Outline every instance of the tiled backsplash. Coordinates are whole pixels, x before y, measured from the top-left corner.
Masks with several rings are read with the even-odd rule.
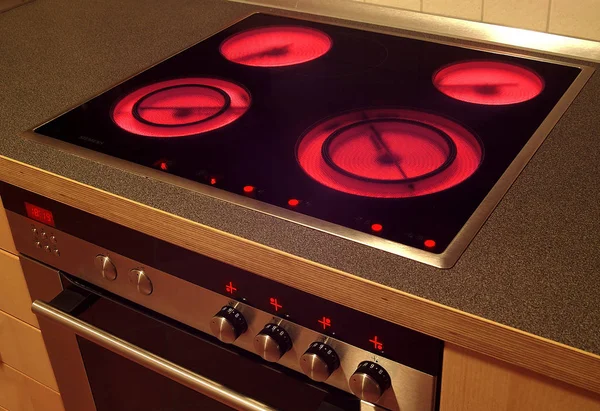
[[[362,1],[390,7],[418,11],[430,14],[434,14],[521,28],[595,40],[600,40],[600,0],[347,0],[351,1]]]

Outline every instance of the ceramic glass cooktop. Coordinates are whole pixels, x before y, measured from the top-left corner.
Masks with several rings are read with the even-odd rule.
[[[437,266],[447,267],[454,263],[521,169],[511,164],[522,153],[520,163],[527,161],[582,85],[584,68],[403,37],[256,13],[33,130],[37,134],[102,153],[101,161],[125,160],[117,163],[178,184],[191,185],[203,193]]]

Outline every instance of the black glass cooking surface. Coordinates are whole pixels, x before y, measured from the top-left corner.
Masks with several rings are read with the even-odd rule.
[[[418,40],[257,13],[140,74],[35,130],[42,134],[239,195],[433,253],[443,252],[578,75],[579,68]]]

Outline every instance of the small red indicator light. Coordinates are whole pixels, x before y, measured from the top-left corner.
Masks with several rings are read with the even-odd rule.
[[[236,290],[237,292],[237,287],[236,289],[230,280],[229,284],[226,285],[226,291],[231,294],[233,294]]]
[[[168,166],[167,162],[163,161],[162,160],[159,164],[160,169],[164,171],[167,171],[168,170]]]
[[[375,349],[380,350],[384,349],[383,348],[383,343],[380,341],[378,341],[378,337],[376,336],[374,336],[374,338],[369,340],[369,342],[373,343]]]
[[[300,201],[297,199],[289,199],[288,201],[288,205],[294,207],[298,205],[299,205]]]
[[[371,230],[375,232],[381,232],[383,230],[383,226],[380,224],[376,223],[371,225]]]
[[[322,325],[324,330],[328,327],[332,326],[331,325],[331,319],[326,317],[324,317],[321,319],[317,321]]]
[[[431,239],[428,239],[424,241],[424,246],[428,248],[432,248],[436,246],[436,242],[435,241]]]
[[[54,218],[52,212],[38,206],[25,202],[25,206],[27,215],[30,218],[53,227],[55,226]]]
[[[277,299],[271,297],[270,299],[270,303],[275,309],[275,311],[278,311],[281,307],[282,309],[282,305],[278,303]]]
[[[210,181],[209,181],[211,185],[215,185],[217,183],[217,179],[215,178],[210,178]]]
[[[250,193],[254,192],[255,188],[254,186],[248,185],[243,187],[243,191],[246,193]]]

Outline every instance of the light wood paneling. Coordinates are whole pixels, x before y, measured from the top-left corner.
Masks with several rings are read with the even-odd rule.
[[[42,385],[11,367],[0,362],[0,409],[5,409],[11,411],[64,411],[63,405],[60,395],[55,391]]]
[[[0,249],[8,251],[14,254],[17,253],[12,237],[1,198],[0,199]]]
[[[0,250],[0,310],[5,312],[39,329],[38,322],[36,316],[32,313],[31,308],[32,303],[18,257],[9,253]]]
[[[600,393],[600,356],[592,354],[496,323],[387,287],[348,274],[214,229],[94,188],[0,156],[0,173],[7,182],[139,231],[296,288],[335,302],[482,353]],[[335,289],[330,288],[332,283],[337,284]],[[365,300],[364,295],[372,296]]]
[[[600,411],[600,395],[592,393],[540,375],[453,345],[446,345],[443,366],[440,411],[589,411]]]
[[[48,356],[40,330],[5,313],[0,310],[0,361],[12,367],[54,390],[58,391],[56,380],[53,373]]]

